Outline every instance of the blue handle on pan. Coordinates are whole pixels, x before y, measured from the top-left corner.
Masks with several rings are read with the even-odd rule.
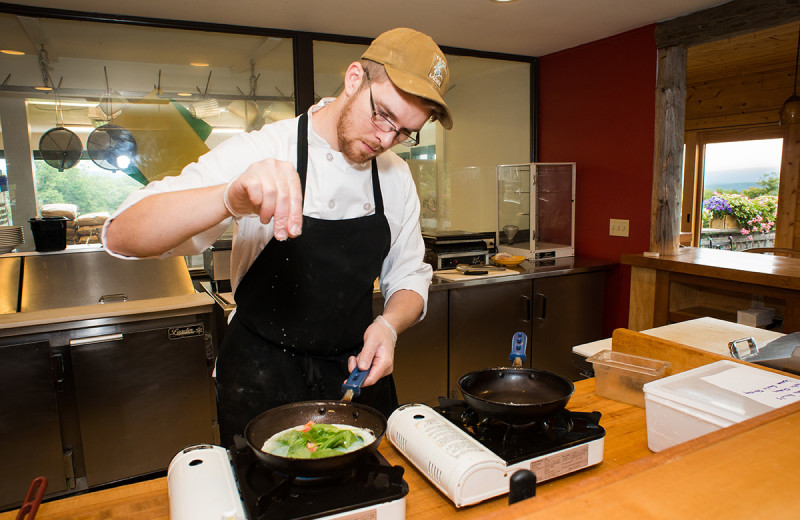
[[[349,390],[352,390],[352,398],[360,395],[361,388],[363,381],[369,373],[369,369],[361,371],[357,365],[350,374],[350,375],[346,381],[342,386],[342,392],[345,393]]]
[[[522,364],[526,361],[526,357],[527,335],[522,332],[516,332],[512,339],[512,344],[511,351],[509,358],[513,363],[516,359],[520,359]]]

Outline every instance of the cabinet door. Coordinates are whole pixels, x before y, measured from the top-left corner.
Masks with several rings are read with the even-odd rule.
[[[430,291],[426,318],[400,334],[398,338],[395,353],[393,374],[400,404],[411,403],[424,403],[430,405],[437,405],[439,396],[447,395],[447,334],[448,290]],[[375,316],[383,312],[384,299],[377,294],[373,300],[373,309]]]
[[[27,343],[0,346],[0,508],[21,503],[32,480],[40,475],[48,479],[47,494],[66,490],[66,477],[56,393],[56,376],[51,368],[49,344],[46,340]]]
[[[533,296],[532,337],[529,341],[529,351],[533,367],[551,371],[573,380],[582,378],[579,369],[572,364],[572,350],[574,346],[597,340],[602,338],[602,327],[605,278],[605,272],[595,272],[536,279],[533,284]]]
[[[531,332],[530,314],[531,280],[513,282],[496,282],[488,284],[450,290],[449,323],[450,350],[449,355],[449,397],[456,399],[463,399],[458,387],[458,379],[467,373],[474,370],[510,365],[509,356],[513,335],[517,332],[525,332],[530,338]],[[530,366],[530,357],[524,366]]]
[[[166,469],[173,456],[188,445],[214,442],[212,427],[211,387],[209,378],[205,334],[193,335],[191,327],[201,327],[200,323],[180,326],[114,334],[81,340],[86,343],[70,347],[88,485],[92,486]]]

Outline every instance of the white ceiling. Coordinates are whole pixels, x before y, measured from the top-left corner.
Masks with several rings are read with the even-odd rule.
[[[485,0],[341,0],[142,0],[112,3],[107,0],[19,0],[24,5],[111,14],[217,23],[354,36],[373,37],[390,28],[402,26],[413,27],[430,35],[442,46],[529,56],[541,56],[725,3],[721,0],[521,0],[508,4],[500,4]]]

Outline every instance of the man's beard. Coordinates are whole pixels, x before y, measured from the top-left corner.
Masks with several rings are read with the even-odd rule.
[[[381,154],[384,150],[380,143],[367,143],[376,150],[373,153],[365,149],[361,140],[349,137],[349,132],[355,125],[352,120],[353,118],[353,106],[356,96],[347,99],[337,124],[337,134],[340,151],[348,161],[359,164],[362,164]]]

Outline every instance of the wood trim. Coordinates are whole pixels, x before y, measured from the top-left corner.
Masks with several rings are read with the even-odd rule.
[[[697,236],[699,237],[699,223],[703,220],[699,218],[702,202],[702,184],[699,177],[699,165],[698,160],[701,156],[698,133],[694,132],[686,132],[684,140],[684,169],[683,178],[682,209],[680,227],[682,233],[688,232],[692,234],[692,245],[695,245],[694,228],[698,228]],[[700,185],[700,199],[698,203],[697,190]]]
[[[724,4],[657,24],[655,30],[656,47],[661,48],[673,46],[690,46],[722,39],[788,23],[800,19],[800,3],[786,0],[734,0]]]

